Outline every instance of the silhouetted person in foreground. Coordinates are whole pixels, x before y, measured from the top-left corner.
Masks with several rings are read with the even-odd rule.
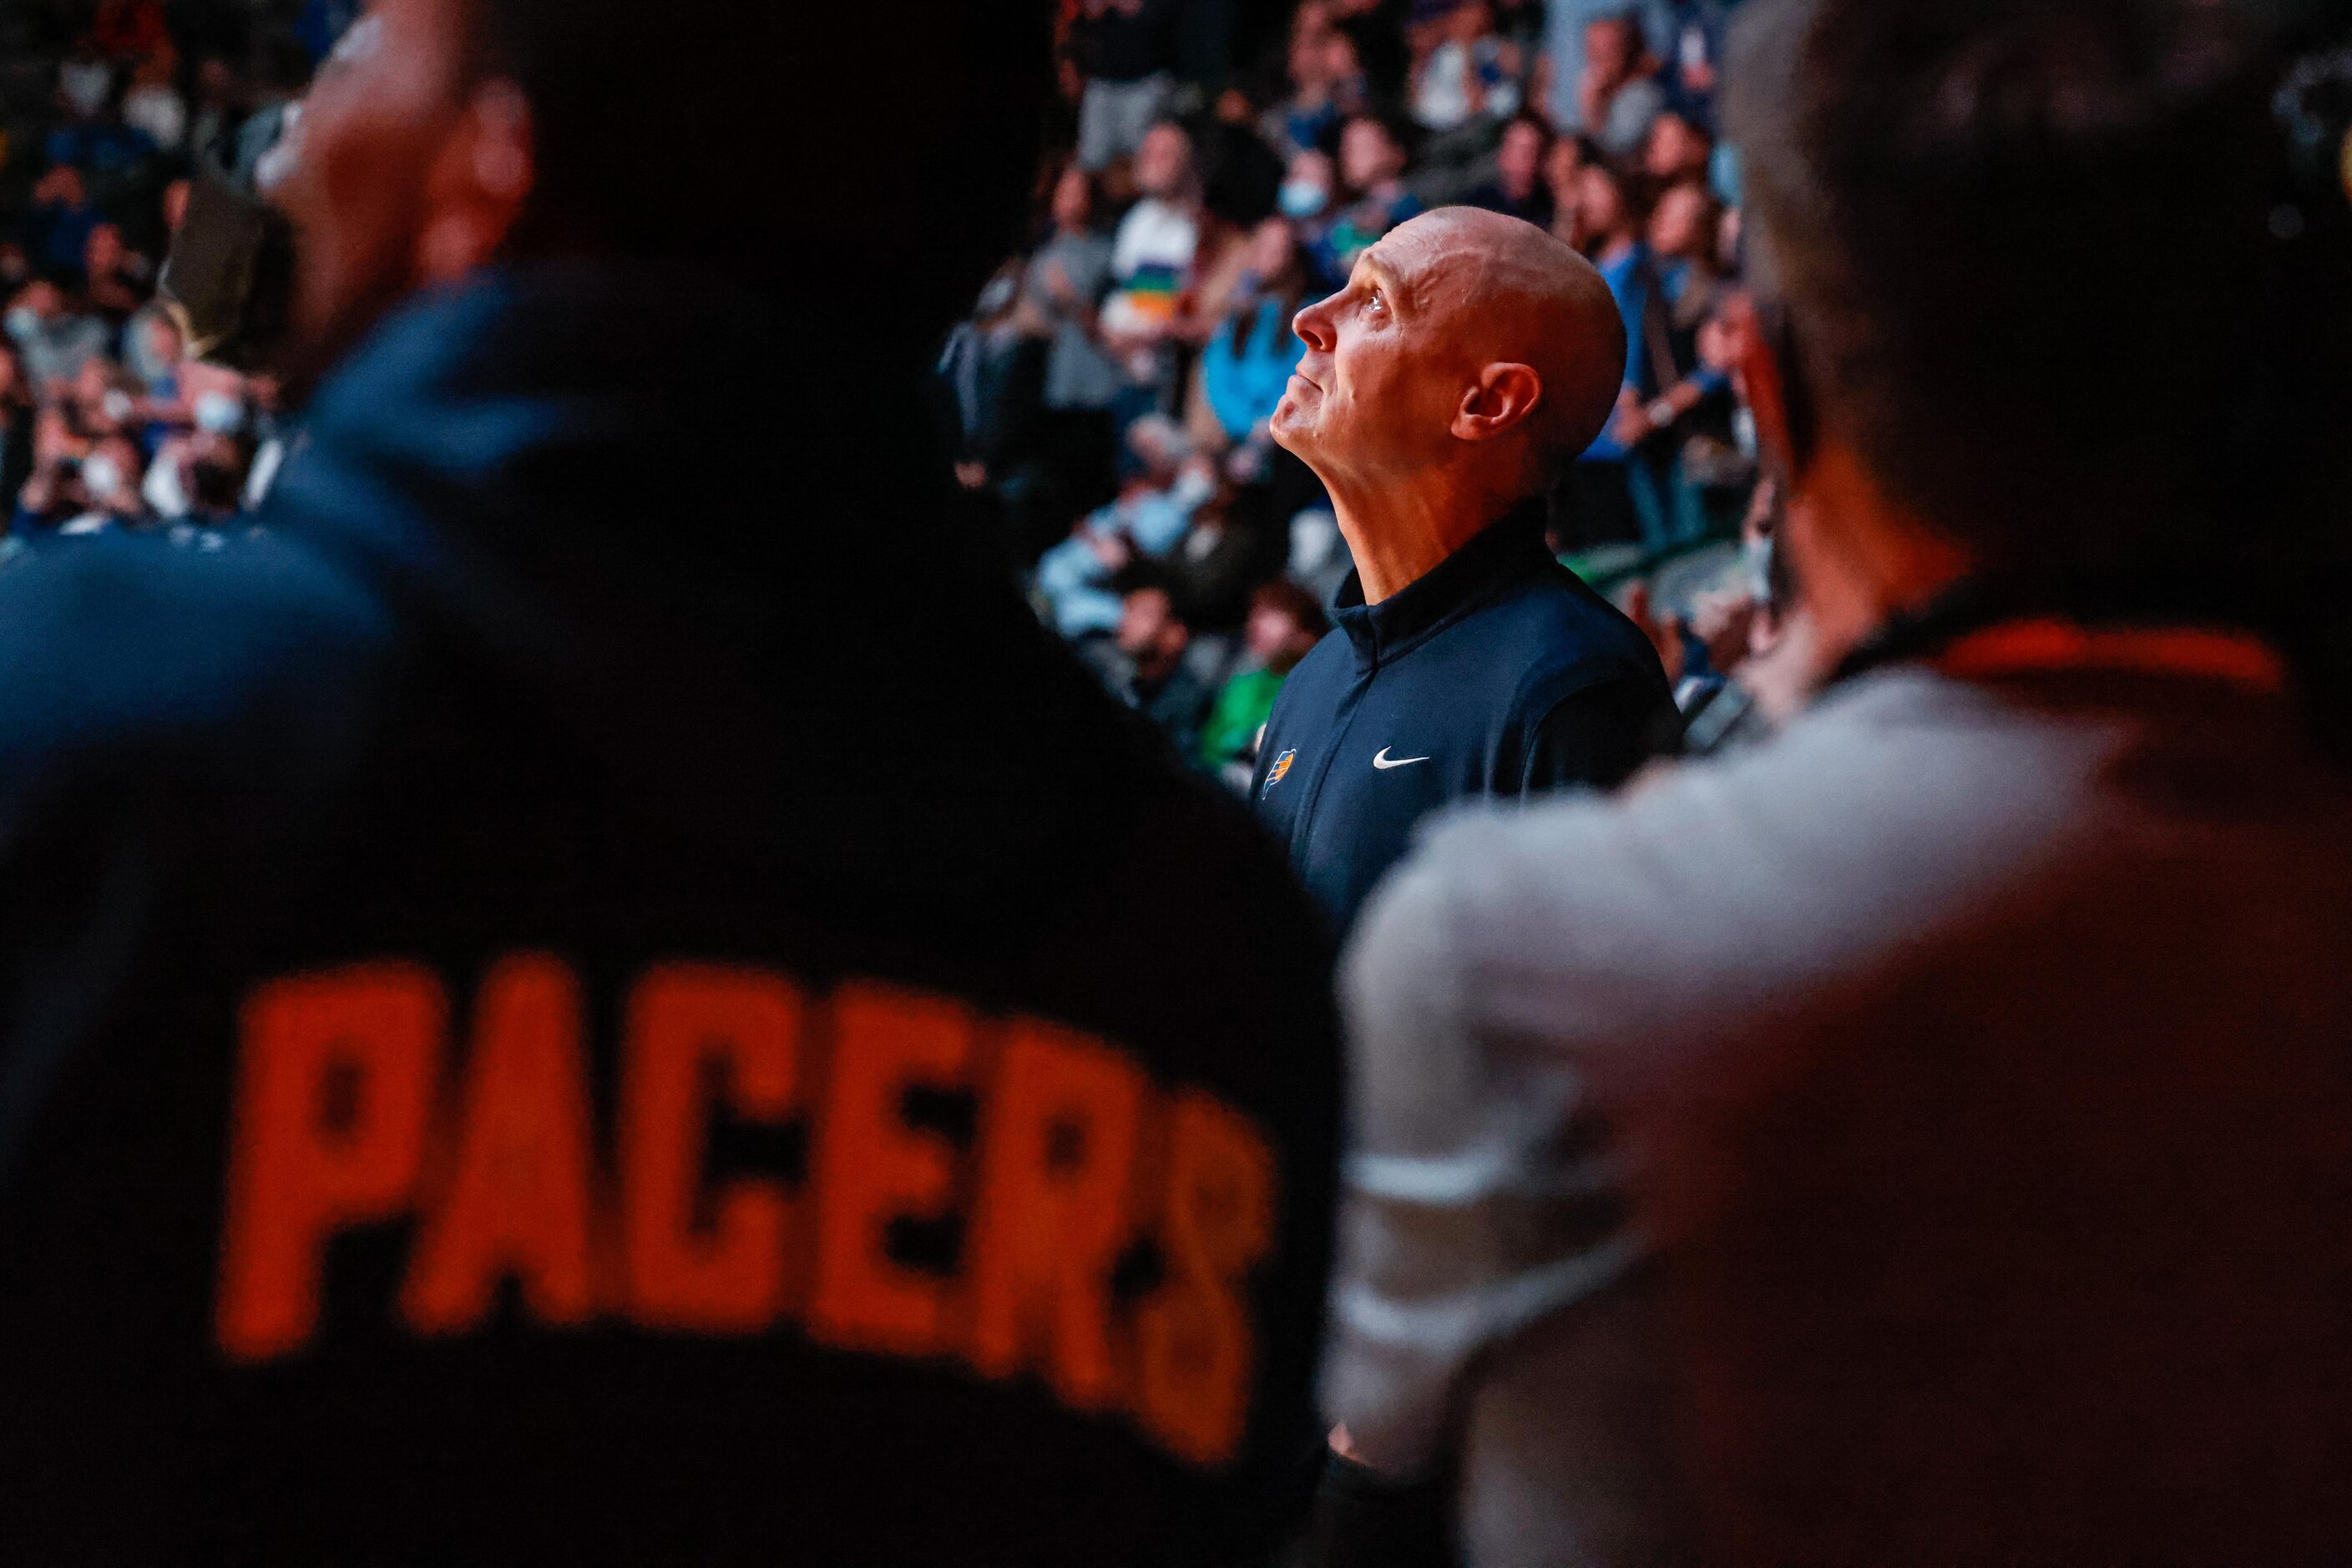
[[[2298,188],[2272,105],[2286,66],[2241,6],[2185,0],[2008,0],[1924,8],[1865,0],[1756,0],[1727,77],[1769,307],[1747,359],[1748,387],[1790,489],[1787,546],[1828,689],[1771,744],[1685,770],[1624,800],[1466,816],[1438,829],[1369,910],[1347,972],[1360,1100],[1328,1404],[1369,1467],[1450,1493],[1471,1563],[2326,1562],[2352,1552],[2352,787],[2342,766],[2342,618],[2352,259],[2336,132]]]
[[[1032,163],[1048,54],[1042,16],[943,0],[813,9],[615,0],[381,0],[339,46],[265,175],[296,241],[288,369],[314,392],[256,542],[204,555],[111,540],[0,575],[0,1560],[11,1563],[1222,1563],[1254,1559],[1279,1534],[1309,1415],[1337,1116],[1335,1040],[1316,917],[1240,813],[1190,783],[996,584],[918,414],[927,355]],[[772,60],[865,58],[885,48],[920,115],[841,138],[863,85],[762,91]],[[729,450],[793,477],[783,506],[694,456]]]

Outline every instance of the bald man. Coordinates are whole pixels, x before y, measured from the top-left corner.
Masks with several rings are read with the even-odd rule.
[[[1610,418],[1622,382],[1625,330],[1605,282],[1573,249],[1530,224],[1489,212],[1454,207],[1406,223],[1361,256],[1345,289],[1301,312],[1294,326],[1308,349],[1272,419],[1273,435],[1326,483],[1357,569],[1337,596],[1333,631],[1292,675],[1271,718],[1253,795],[1261,816],[1286,845],[1301,878],[1343,931],[1429,812],[1466,797],[1512,797],[1574,786],[1613,787],[1675,734],[1676,713],[1661,665],[1640,630],[1554,560],[1544,542],[1545,497]]]

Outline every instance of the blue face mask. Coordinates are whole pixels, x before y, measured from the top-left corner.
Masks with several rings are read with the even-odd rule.
[[[39,314],[28,307],[20,307],[6,311],[5,325],[7,335],[20,344],[28,342],[38,334],[42,322]]]
[[[1311,218],[1323,214],[1329,202],[1329,192],[1323,186],[1306,181],[1287,181],[1280,187],[1278,205],[1283,216],[1297,221]]]

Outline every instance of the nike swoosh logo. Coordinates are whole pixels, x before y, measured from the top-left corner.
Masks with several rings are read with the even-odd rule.
[[[1433,760],[1428,756],[1391,760],[1388,754],[1388,749],[1384,747],[1375,759],[1373,764],[1377,770],[1387,771]]]

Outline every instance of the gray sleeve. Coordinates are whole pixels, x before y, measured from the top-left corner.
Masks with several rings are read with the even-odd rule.
[[[1355,1125],[1345,1176],[1339,1272],[1335,1284],[1325,1404],[1369,1465],[1393,1477],[1420,1475],[1454,1456],[1482,1358],[1550,1315],[1590,1299],[1626,1276],[1638,1254],[1602,1140],[1583,1107],[1577,1073],[1563,1055],[1483,1030],[1475,1002],[1480,984],[1456,947],[1449,879],[1456,865],[1423,854],[1374,900],[1346,965],[1342,991],[1350,1029],[1350,1089]]]

